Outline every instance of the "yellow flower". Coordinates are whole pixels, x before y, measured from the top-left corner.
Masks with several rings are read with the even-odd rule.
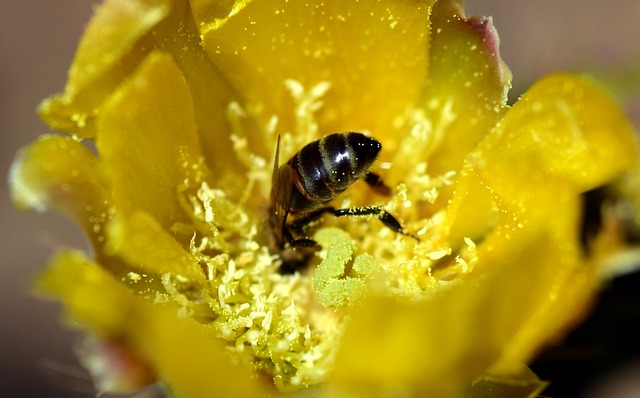
[[[224,2],[205,0],[108,0],[100,5],[80,44],[64,93],[45,100],[39,111],[49,126],[72,135],[45,135],[18,154],[10,176],[14,201],[18,207],[65,212],[83,226],[94,248],[93,259],[74,251],[60,251],[39,281],[40,290],[63,301],[71,318],[104,341],[114,341],[139,358],[177,397],[254,396],[311,388],[317,396],[458,396],[466,392],[474,396],[535,394],[544,384],[524,366],[543,345],[557,338],[586,311],[606,271],[605,260],[624,243],[608,228],[584,248],[580,242],[580,194],[610,182],[636,163],[636,146],[630,126],[611,99],[586,77],[554,75],[534,85],[512,108],[505,103],[511,74],[498,55],[498,38],[489,18],[467,18],[454,0],[412,2],[369,0],[338,2],[267,0]],[[395,189],[392,198],[373,195],[367,187],[356,182],[337,203],[346,206],[381,204],[421,241],[392,232],[375,220],[348,220],[326,217],[313,236],[324,247],[305,269],[290,275],[279,273],[279,253],[270,248],[269,195],[277,135],[282,136],[281,159],[287,159],[304,145],[328,133],[365,130],[384,145],[376,170]]]

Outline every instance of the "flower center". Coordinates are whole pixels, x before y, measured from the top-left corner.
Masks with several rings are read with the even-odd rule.
[[[235,154],[245,168],[248,183],[240,199],[231,198],[226,190],[202,183],[196,194],[182,192],[181,202],[198,228],[191,240],[190,250],[206,272],[208,285],[204,292],[185,292],[169,276],[163,280],[167,294],[182,304],[186,315],[211,325],[228,345],[229,350],[237,361],[273,378],[278,390],[291,391],[321,382],[331,367],[350,308],[372,291],[408,301],[424,299],[453,283],[458,275],[469,271],[475,260],[475,245],[468,239],[466,247],[454,256],[451,249],[442,245],[442,232],[446,217],[444,210],[432,212],[430,217],[421,219],[421,204],[435,202],[440,187],[451,184],[453,173],[433,179],[425,173],[426,163],[418,163],[406,174],[407,180],[398,183],[391,198],[383,197],[381,202],[369,193],[367,185],[357,182],[335,201],[337,208],[372,204],[372,200],[400,218],[407,229],[420,237],[420,242],[389,230],[371,215],[355,220],[327,216],[306,231],[323,248],[311,258],[306,266],[291,275],[278,272],[281,262],[280,253],[272,248],[268,218],[268,203],[273,162],[250,152],[247,136],[242,129],[244,117],[260,119],[233,102],[228,108]],[[286,84],[296,105],[294,111],[296,131],[282,134],[282,151],[286,157],[318,137],[318,127],[313,115],[322,105],[321,97],[330,89],[329,83],[321,83],[307,91],[296,81],[288,80]],[[407,118],[410,133],[407,139],[400,141],[397,151],[402,154],[412,148],[416,135],[437,134],[433,123],[416,114]],[[277,117],[272,115],[264,129],[264,145],[275,149]],[[381,164],[380,168],[392,169],[395,165]]]

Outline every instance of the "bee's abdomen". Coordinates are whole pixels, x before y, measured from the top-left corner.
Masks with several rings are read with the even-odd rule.
[[[297,188],[303,196],[314,201],[325,202],[330,200],[337,195],[334,192],[335,188],[328,184],[329,178],[329,174],[324,164],[323,157],[320,147],[320,141],[315,141],[307,145],[292,158],[290,162],[294,172],[298,174]]]
[[[329,135],[307,145],[290,160],[290,164],[299,178],[298,189],[302,195],[311,200],[324,203],[330,201],[365,174],[370,166],[376,158],[381,148],[381,144],[377,141],[360,133],[351,132]]]

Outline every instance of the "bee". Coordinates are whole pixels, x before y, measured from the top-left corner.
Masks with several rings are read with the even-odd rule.
[[[396,218],[379,206],[358,207],[339,209],[326,205],[355,182],[362,179],[376,192],[388,196],[392,191],[384,184],[379,175],[368,171],[381,150],[381,143],[375,139],[358,132],[347,132],[328,135],[306,145],[287,162],[279,166],[280,136],[278,138],[272,178],[270,222],[277,246],[281,252],[288,245],[292,248],[318,248],[317,243],[309,238],[296,236],[307,225],[327,212],[337,217],[352,216],[374,215],[387,227],[395,232],[412,237],[417,240],[416,236],[406,233]]]

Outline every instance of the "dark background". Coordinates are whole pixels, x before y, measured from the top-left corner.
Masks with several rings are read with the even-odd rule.
[[[555,71],[593,72],[605,79],[620,99],[636,124],[640,127],[640,2],[632,0],[537,0],[471,0],[467,5],[468,14],[492,15],[502,40],[501,51],[514,76],[513,100],[539,76]],[[5,178],[0,185],[0,395],[10,397],[69,397],[82,395],[69,392],[77,388],[76,377],[64,377],[66,365],[76,366],[71,349],[77,336],[59,325],[59,306],[34,298],[28,293],[32,278],[56,248],[64,245],[81,248],[86,246],[79,230],[63,217],[50,214],[18,213],[11,208]],[[16,150],[49,130],[36,117],[35,107],[44,97],[62,90],[75,47],[94,7],[94,2],[83,0],[3,0],[0,4],[0,170],[5,177]],[[569,384],[547,392],[556,396],[570,396],[586,386],[592,397],[640,397],[640,359],[637,346],[621,345],[626,356],[612,363],[576,356],[570,351],[552,350],[540,359],[540,373],[547,378],[562,374]],[[607,293],[601,307],[638,314],[638,293],[633,293],[640,280],[627,278]],[[600,310],[588,326],[603,338],[618,340],[625,330],[615,333],[621,326]],[[582,336],[580,330],[570,338],[579,345],[592,338],[593,333]]]

